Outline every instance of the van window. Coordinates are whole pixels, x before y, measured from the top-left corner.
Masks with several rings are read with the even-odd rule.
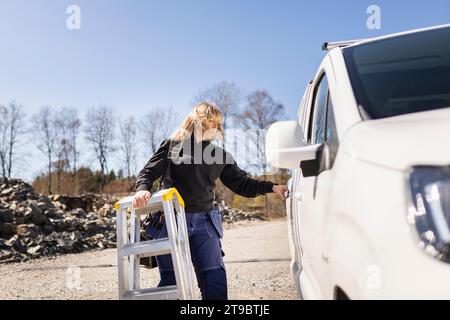
[[[308,128],[307,123],[307,115],[309,110],[310,104],[310,95],[312,87],[312,81],[309,81],[303,96],[300,106],[300,108],[297,115],[300,126],[302,129],[303,136],[301,138],[306,140],[308,139],[307,134],[309,132],[303,131]]]
[[[325,127],[326,107],[327,99],[328,85],[326,75],[324,75],[316,86],[313,101],[314,101],[313,108],[311,112],[311,118],[314,121],[310,121],[313,125],[309,127],[309,137],[308,141],[312,142],[312,144],[320,144],[324,142]]]
[[[376,119],[442,108],[450,107],[450,27],[438,28],[376,41],[343,49],[344,57],[357,103],[364,109],[370,118]]]
[[[325,140],[329,148],[330,156],[330,168],[332,167],[339,147],[339,143],[334,114],[334,111],[330,95],[328,92],[327,107],[326,127],[325,134]]]

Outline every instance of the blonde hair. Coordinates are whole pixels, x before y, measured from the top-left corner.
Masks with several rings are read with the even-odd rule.
[[[172,136],[172,140],[179,141],[186,139],[189,139],[193,132],[197,139],[202,136],[204,130],[205,130],[207,121],[213,119],[217,119],[219,123],[217,131],[217,137],[219,140],[223,140],[223,135],[224,135],[222,123],[222,114],[220,110],[217,106],[212,103],[208,102],[199,102],[193,109],[188,116],[182,123],[181,128],[176,131]]]

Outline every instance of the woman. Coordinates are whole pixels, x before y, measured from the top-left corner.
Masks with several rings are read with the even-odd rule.
[[[224,185],[239,195],[247,197],[254,197],[268,193],[275,192],[283,201],[288,187],[267,181],[259,181],[248,177],[246,172],[239,168],[231,155],[223,149],[211,143],[213,139],[223,140],[222,118],[220,110],[210,103],[203,102],[196,105],[179,130],[169,139],[164,140],[158,149],[138,175],[136,185],[136,192],[133,203],[133,207],[142,207],[148,202],[151,196],[150,189],[154,181],[161,176],[166,176],[163,185],[165,189],[167,180],[178,190],[185,203],[186,220],[192,259],[198,283],[203,299],[212,299],[227,300],[227,281],[220,238],[223,234],[221,213],[213,206],[215,181],[220,178]],[[159,286],[176,285],[171,256],[165,255],[156,257],[159,268],[161,279]],[[167,229],[151,227],[147,231],[149,235],[156,239],[167,237]]]

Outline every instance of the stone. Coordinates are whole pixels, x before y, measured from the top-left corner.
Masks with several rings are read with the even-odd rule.
[[[7,243],[7,242],[1,239],[0,240],[0,250],[2,250],[9,249],[10,245],[8,244]]]
[[[16,229],[16,225],[12,223],[1,223],[0,226],[0,236],[4,238],[7,238],[15,234]]]
[[[25,217],[22,216],[18,217],[16,215],[15,221],[16,219],[16,224],[18,225],[27,223],[26,222]]]
[[[86,214],[85,210],[82,208],[78,208],[70,210],[70,214],[81,217],[85,216]]]
[[[10,200],[15,201],[23,201],[27,199],[27,198],[26,194],[25,194],[21,192],[13,192],[11,196],[10,195]]]
[[[13,236],[9,239],[5,241],[2,242],[9,247],[13,246],[14,242],[18,240],[19,236],[17,234]]]
[[[56,227],[52,224],[47,224],[43,226],[42,227],[42,231],[46,234],[50,234],[55,231],[56,231]]]
[[[60,210],[55,208],[51,208],[46,211],[45,214],[49,219],[58,219],[62,218],[63,212],[63,210]]]
[[[12,211],[7,209],[4,209],[0,210],[0,222],[12,223],[14,220],[14,215]]]
[[[6,189],[1,192],[0,191],[0,196],[7,196],[11,194],[14,190],[13,188],[9,188],[7,189]]]
[[[41,226],[47,223],[48,222],[48,218],[44,215],[43,211],[36,205],[35,204],[31,204],[31,210],[32,210],[30,215],[31,217],[31,222],[36,225]]]
[[[23,237],[32,237],[34,238],[40,235],[39,229],[33,224],[21,224],[23,225],[18,225],[16,229],[17,234]]]
[[[62,232],[67,230],[71,228],[71,224],[62,219],[57,219],[59,220],[55,220],[53,224],[54,225],[57,232]]]
[[[43,248],[39,245],[36,245],[38,246],[28,248],[27,251],[27,253],[33,255],[39,252],[40,250],[41,252]]]
[[[64,204],[62,204],[58,201],[57,201],[53,202],[54,209],[55,208],[63,211],[67,210],[67,206]]]
[[[67,252],[71,252],[73,249],[73,247],[74,241],[73,241],[69,239],[57,239],[57,245],[63,249],[63,250]]]
[[[0,253],[0,261],[8,260],[14,257],[14,253],[11,251],[1,250]]]
[[[42,201],[41,201],[36,204],[38,208],[42,211],[48,210],[54,207],[52,203],[50,201],[50,203]]]
[[[8,241],[11,245],[12,248],[16,251],[22,253],[26,253],[27,249],[25,244],[19,239],[18,235],[16,235],[9,240]]]
[[[91,234],[96,233],[98,232],[96,232],[98,228],[98,227],[97,223],[94,221],[87,223],[84,227],[87,232]]]
[[[108,203],[105,203],[98,211],[98,219],[102,219],[107,216],[108,216],[112,213],[116,213],[115,212],[113,207],[114,206]]]

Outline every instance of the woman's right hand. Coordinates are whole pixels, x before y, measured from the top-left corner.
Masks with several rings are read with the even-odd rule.
[[[135,208],[144,207],[148,202],[150,200],[151,194],[149,191],[145,190],[141,190],[136,193],[133,200],[133,207]]]

